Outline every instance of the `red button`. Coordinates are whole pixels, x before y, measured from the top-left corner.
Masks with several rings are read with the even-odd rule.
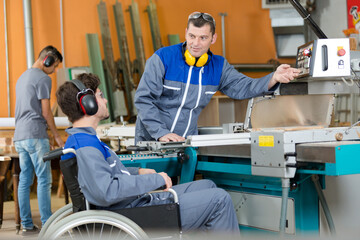
[[[344,56],[346,52],[345,49],[339,49],[338,52],[338,56]]]
[[[303,56],[311,56],[311,51],[308,49],[304,49],[303,54]]]

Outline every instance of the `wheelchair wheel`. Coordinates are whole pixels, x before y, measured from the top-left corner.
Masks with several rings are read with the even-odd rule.
[[[68,238],[75,239],[141,239],[149,239],[146,234],[139,226],[129,219],[119,214],[110,211],[94,210],[87,210],[89,211],[84,211],[73,214],[62,219],[56,223],[50,226],[44,236],[44,239],[64,239]]]
[[[42,239],[44,235],[47,231],[50,226],[56,223],[60,220],[69,215],[73,213],[72,204],[73,203],[70,203],[66,205],[59,209],[54,213],[51,216],[46,222],[44,226],[42,227],[38,237],[40,239]]]

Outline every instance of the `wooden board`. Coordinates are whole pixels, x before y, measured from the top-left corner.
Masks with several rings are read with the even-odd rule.
[[[133,81],[131,63],[129,52],[129,48],[128,44],[126,31],[124,18],[122,6],[120,2],[116,2],[113,6],[116,27],[121,58],[121,67],[123,75],[125,88],[124,87],[126,98],[126,103],[129,115],[130,118],[136,115],[136,110],[134,107],[133,99],[132,95],[135,90],[135,86]]]
[[[152,0],[150,0],[150,2],[147,8],[148,15],[150,24],[151,34],[153,43],[154,51],[154,52],[158,50],[159,48],[163,47],[161,40],[161,36],[160,31],[158,19],[156,5]]]
[[[144,71],[146,58],[145,60],[145,58],[144,47],[142,34],[140,20],[139,15],[138,4],[134,1],[132,1],[132,3],[129,7],[129,9],[131,20],[132,29],[136,55],[136,63],[134,63],[134,66],[137,70],[139,74],[139,79]]]

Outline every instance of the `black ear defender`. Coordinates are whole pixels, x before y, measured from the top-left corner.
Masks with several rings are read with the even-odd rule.
[[[98,110],[98,106],[97,102],[96,97],[93,90],[89,88],[86,88],[84,84],[79,80],[75,79],[70,81],[71,82],[76,86],[79,91],[76,97],[79,104],[83,113],[87,115],[94,115],[96,114]]]
[[[191,54],[186,48],[186,42],[184,42],[182,46],[182,51],[183,57],[186,63],[190,66],[202,67],[206,65],[208,63],[209,59],[209,54],[207,53],[205,53],[201,56],[197,58],[191,55]]]
[[[50,51],[49,51],[45,57],[43,61],[43,63],[45,67],[49,67],[52,66],[55,62],[57,58],[56,58],[54,53]]]

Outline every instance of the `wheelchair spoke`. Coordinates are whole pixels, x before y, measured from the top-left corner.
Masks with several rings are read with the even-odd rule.
[[[111,237],[114,227],[112,225],[109,233],[109,238],[107,239],[111,239]]]
[[[93,223],[93,231],[92,236],[95,236],[96,224],[97,223]]]
[[[73,239],[74,239],[71,233],[71,229],[70,231],[69,229],[68,234],[72,240]]]
[[[104,230],[104,223],[103,225],[102,223],[101,228],[99,235],[99,239],[102,239],[102,234]]]
[[[79,233],[79,234],[81,238],[81,239],[85,239],[84,238],[80,229],[78,225],[76,228],[78,233]]]
[[[129,234],[124,231],[120,229],[118,231],[117,237],[114,239],[120,239],[121,240],[128,239],[129,235]],[[125,236],[121,236],[122,232],[124,235]]]
[[[85,225],[87,234],[90,239],[89,228],[88,230],[88,225],[87,224]],[[79,230],[80,232],[82,231],[80,230]]]
[[[119,228],[118,233],[115,239],[119,239],[119,238],[121,231]]]

